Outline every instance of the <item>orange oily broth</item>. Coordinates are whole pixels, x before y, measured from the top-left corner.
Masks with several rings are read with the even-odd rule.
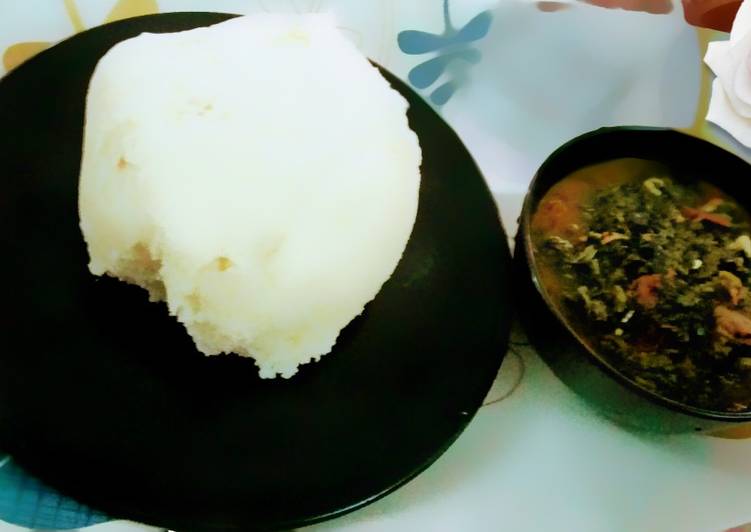
[[[624,158],[585,167],[570,174],[549,189],[539,203],[531,219],[531,231],[533,252],[537,253],[537,247],[551,236],[558,236],[572,241],[587,233],[582,221],[582,210],[596,192],[614,186],[625,183],[642,175],[664,172],[663,166],[653,162],[635,158]],[[564,312],[560,300],[563,282],[553,265],[537,256],[535,261],[538,271],[538,275],[544,289],[553,300],[559,311]]]

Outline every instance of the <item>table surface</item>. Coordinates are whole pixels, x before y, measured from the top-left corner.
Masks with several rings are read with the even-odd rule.
[[[724,34],[693,28],[684,22],[680,4],[670,14],[654,15],[577,4],[549,13],[530,2],[510,0],[458,0],[351,2],[340,0],[28,0],[0,5],[0,45],[6,70],[60,39],[108,20],[154,12],[204,10],[244,13],[281,10],[297,12],[334,11],[342,28],[366,54],[412,84],[458,132],[481,168],[498,203],[506,231],[513,236],[523,195],[536,168],[555,147],[577,134],[605,125],[634,124],[688,128],[751,160],[751,153],[703,120],[711,76],[701,61],[707,41],[727,38]],[[434,465],[400,490],[363,509],[335,520],[310,527],[305,531],[458,530],[668,530],[691,531],[722,530],[751,520],[751,441],[693,436],[656,436],[629,432],[596,415],[548,370],[516,327],[506,360],[484,406],[462,436]],[[91,531],[152,530],[142,525],[113,521],[42,486],[0,453],[0,521],[0,530],[76,528],[92,525]],[[480,51],[479,63],[453,62],[435,78],[412,72],[413,68],[457,45]],[[447,36],[446,46],[425,54],[411,53],[422,37],[415,30]]]

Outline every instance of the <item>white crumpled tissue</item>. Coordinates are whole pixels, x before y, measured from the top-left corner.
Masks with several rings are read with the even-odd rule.
[[[729,40],[710,43],[704,60],[716,76],[712,86],[712,91],[707,120],[724,129],[745,146],[751,147],[751,2],[742,2],[732,27]]]

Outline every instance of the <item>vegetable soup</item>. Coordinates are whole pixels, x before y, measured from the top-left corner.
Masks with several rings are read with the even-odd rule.
[[[751,230],[748,214],[738,203],[707,182],[690,182],[671,175],[667,168],[655,162],[638,159],[618,159],[579,169],[552,187],[541,200],[531,222],[532,244],[541,283],[546,293],[581,338],[605,360],[640,387],[681,403],[713,411],[738,412],[751,410]]]

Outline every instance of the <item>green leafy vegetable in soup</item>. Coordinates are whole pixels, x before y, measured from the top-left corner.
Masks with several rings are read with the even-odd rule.
[[[708,183],[682,184],[656,163],[634,159],[621,159],[588,167],[571,175],[554,186],[541,201],[532,221],[532,240],[542,283],[568,320],[612,364],[641,387],[680,402],[715,411],[737,412],[751,410],[751,228],[748,215],[736,202]]]

